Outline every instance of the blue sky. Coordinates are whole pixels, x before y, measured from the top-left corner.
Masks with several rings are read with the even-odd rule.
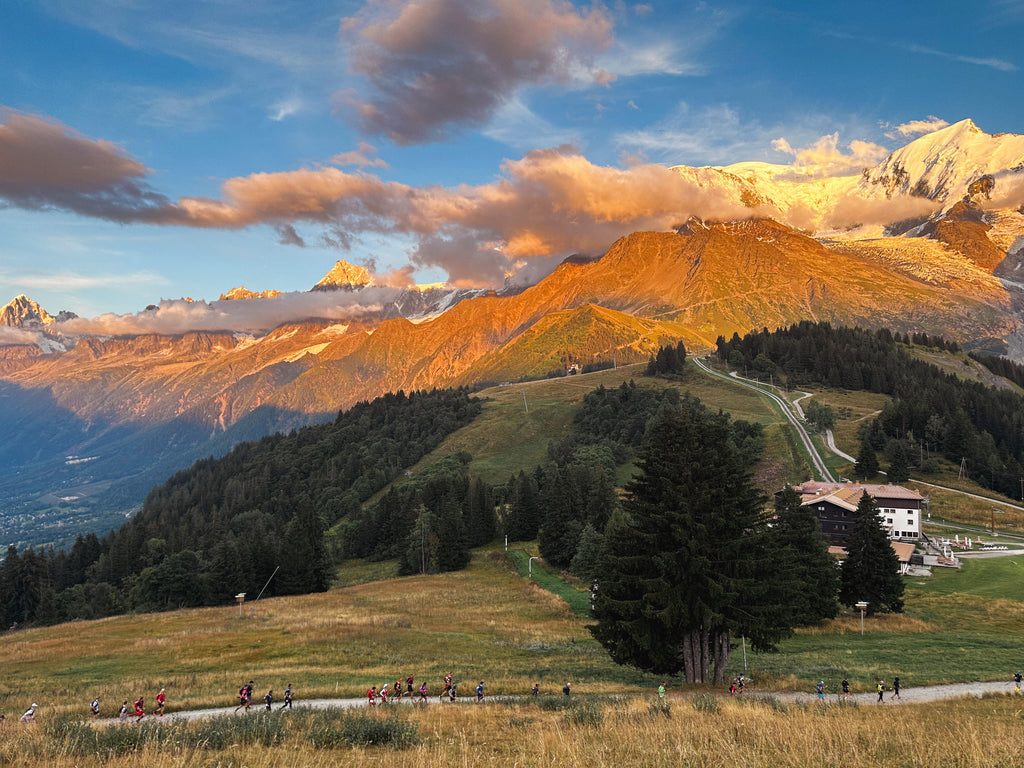
[[[184,296],[211,299],[234,286],[304,292],[340,258],[370,265],[385,281],[496,284],[507,274],[541,274],[569,252],[601,252],[620,234],[704,210],[710,205],[674,188],[654,166],[727,164],[752,159],[788,164],[794,158],[772,148],[779,138],[795,149],[814,147],[821,137],[837,133],[836,152],[851,154],[850,141],[869,142],[876,154],[897,148],[927,129],[970,117],[986,132],[1024,132],[1020,43],[1024,26],[1024,3],[1013,1],[886,3],[568,3],[557,0],[445,0],[346,2],[91,0],[13,0],[0,5],[0,302],[25,292],[52,312],[67,308],[83,316],[138,312],[148,304]]]

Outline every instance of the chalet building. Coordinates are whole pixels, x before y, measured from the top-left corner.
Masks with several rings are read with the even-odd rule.
[[[818,520],[824,533],[834,545],[843,546],[849,531],[853,526],[856,510],[863,493],[867,493],[873,497],[879,509],[879,516],[890,538],[895,541],[916,542],[921,537],[921,510],[924,499],[918,492],[896,485],[881,485],[809,481],[792,487],[800,495],[802,506],[811,508]]]

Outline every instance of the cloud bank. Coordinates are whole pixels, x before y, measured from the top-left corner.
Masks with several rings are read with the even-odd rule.
[[[342,41],[350,47],[350,67],[367,78],[372,97],[365,101],[352,92],[336,93],[338,109],[350,115],[366,134],[383,134],[399,144],[413,144],[444,139],[460,126],[483,126],[503,103],[511,99],[520,87],[585,80],[606,85],[615,76],[594,66],[595,57],[613,44],[612,23],[600,5],[578,10],[570,3],[557,0],[427,0],[402,4],[384,1],[368,3],[357,15],[343,19],[339,30]]]
[[[274,298],[206,301],[164,300],[155,308],[125,315],[105,314],[90,319],[78,318],[58,323],[55,329],[68,335],[128,335],[157,334],[174,335],[198,330],[240,332],[266,331],[286,323],[311,318],[345,322],[380,311],[381,307],[395,300],[399,293],[396,288],[370,287],[359,291],[301,292],[283,293]]]
[[[693,216],[708,220],[736,220],[759,216],[783,218],[776,209],[744,207],[721,190],[701,187],[664,166],[635,160],[626,168],[593,164],[575,146],[529,151],[519,159],[504,161],[494,182],[478,185],[416,187],[383,179],[366,169],[382,163],[369,143],[330,159],[333,163],[359,166],[351,171],[332,165],[230,178],[222,183],[219,198],[183,197],[173,202],[146,186],[147,168],[109,142],[85,138],[62,126],[40,118],[11,113],[0,129],[0,204],[24,208],[56,208],[114,221],[201,228],[237,229],[261,225],[273,227],[282,243],[304,245],[298,226],[313,225],[324,243],[346,250],[361,236],[376,234],[407,239],[411,266],[444,269],[451,284],[464,287],[500,286],[506,278],[543,275],[561,258],[572,253],[600,254],[618,238],[637,230],[670,230]],[[838,147],[838,134],[829,134],[804,149],[795,149],[784,139],[775,140],[773,148],[794,157],[788,178],[797,182],[857,173],[884,157],[888,150],[870,142],[851,141],[846,152]],[[925,213],[928,203],[913,198],[866,202],[852,193],[838,200],[824,219],[834,228],[855,223],[889,223]],[[791,210],[787,223],[809,227],[808,211]],[[395,283],[406,283],[409,269],[394,274]]]

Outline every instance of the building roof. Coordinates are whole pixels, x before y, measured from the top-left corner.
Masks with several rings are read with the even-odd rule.
[[[821,500],[826,500],[833,504],[852,511],[856,509],[862,495],[865,491],[875,499],[899,499],[911,501],[923,501],[923,496],[916,491],[897,485],[883,485],[808,481],[792,487],[801,497],[801,503],[805,505]]]
[[[901,542],[891,541],[890,545],[896,554],[901,563],[909,563],[911,555],[913,555],[915,548],[915,544]],[[838,546],[830,546],[828,549],[830,555],[836,556],[840,559],[845,559],[848,553],[844,547]]]
[[[889,543],[895,552],[898,558],[901,563],[909,563],[911,555],[913,555],[916,546],[912,543],[899,542],[893,541]]]

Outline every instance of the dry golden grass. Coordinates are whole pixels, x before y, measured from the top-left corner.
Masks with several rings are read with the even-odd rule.
[[[103,766],[110,768],[139,765],[264,767],[358,765],[396,760],[416,766],[586,766],[596,768],[621,768],[625,766],[700,766],[704,768],[760,767],[795,768],[848,765],[980,768],[1021,765],[1024,743],[1020,700],[1005,696],[922,705],[846,706],[813,702],[794,704],[772,699],[692,699],[670,696],[668,717],[652,708],[653,697],[581,702],[581,710],[544,710],[526,703],[403,708],[402,715],[416,725],[420,744],[405,749],[366,747],[313,750],[298,731],[273,747],[242,746],[223,751],[204,750],[185,743],[161,750],[147,747],[136,753],[113,757],[76,754],[43,736],[41,727],[6,727],[0,731],[0,762],[16,766]]]

